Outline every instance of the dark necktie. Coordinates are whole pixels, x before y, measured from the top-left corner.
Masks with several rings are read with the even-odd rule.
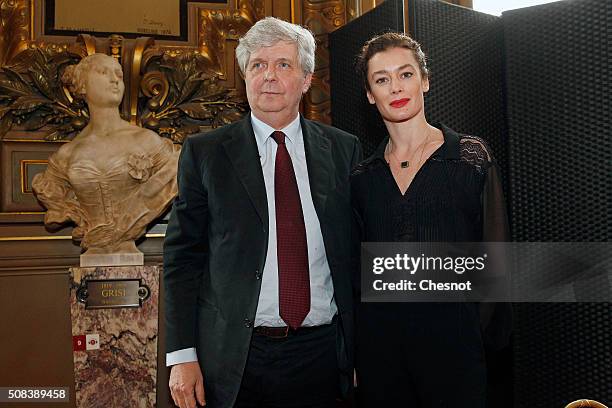
[[[310,294],[309,271],[307,243],[305,227],[300,197],[292,162],[285,144],[285,133],[276,130],[271,136],[278,143],[275,162],[275,197],[278,269],[279,283],[279,309],[281,318],[293,329],[299,328],[310,309]]]

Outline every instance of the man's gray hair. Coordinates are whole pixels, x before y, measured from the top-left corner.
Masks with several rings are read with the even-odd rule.
[[[244,75],[249,60],[252,53],[263,47],[273,46],[280,41],[295,43],[297,47],[299,63],[305,74],[314,73],[315,63],[315,53],[316,45],[315,40],[311,32],[307,29],[299,25],[294,24],[272,17],[267,17],[256,22],[240,40],[236,50],[236,55],[237,61],[242,72]]]

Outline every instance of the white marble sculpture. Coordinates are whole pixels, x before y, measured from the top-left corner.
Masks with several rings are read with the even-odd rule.
[[[78,65],[67,67],[63,77],[75,96],[84,98],[89,108],[90,122],[71,142],[65,144],[49,158],[48,170],[34,177],[33,188],[37,197],[47,209],[45,223],[54,225],[74,222],[73,238],[80,241],[81,246],[85,251],[81,256],[81,266],[143,265],[143,254],[136,248],[135,241],[145,233],[145,227],[166,209],[177,192],[176,173],[179,150],[170,140],[162,138],[152,131],[133,125],[121,118],[118,110],[124,91],[121,66],[115,59],[104,54],[94,54],[83,59]]]

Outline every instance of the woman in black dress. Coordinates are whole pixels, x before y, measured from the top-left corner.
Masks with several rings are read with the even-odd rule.
[[[507,224],[498,167],[487,144],[478,137],[460,134],[443,125],[433,126],[426,121],[424,110],[424,95],[429,89],[429,74],[425,57],[418,43],[404,34],[386,33],[372,39],[365,44],[358,59],[358,69],[363,77],[368,99],[380,112],[389,134],[371,157],[360,164],[353,172],[351,180],[354,211],[361,230],[361,240],[365,242],[445,242],[506,241]],[[360,407],[486,407],[486,370],[479,306],[473,303],[360,303],[358,314],[357,378]]]

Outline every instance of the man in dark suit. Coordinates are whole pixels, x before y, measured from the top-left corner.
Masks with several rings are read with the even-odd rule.
[[[336,395],[349,393],[352,382],[353,352],[353,311],[350,262],[352,221],[349,194],[349,173],[361,158],[360,145],[355,137],[337,129],[307,120],[299,115],[300,99],[309,88],[314,68],[315,41],[309,30],[271,17],[256,23],[240,41],[236,51],[238,63],[244,75],[251,114],[239,122],[187,139],[183,145],[178,173],[179,190],[167,230],[164,249],[164,274],[167,341],[167,365],[171,366],[170,387],[174,402],[182,408],[205,404],[209,407],[334,407]]]

